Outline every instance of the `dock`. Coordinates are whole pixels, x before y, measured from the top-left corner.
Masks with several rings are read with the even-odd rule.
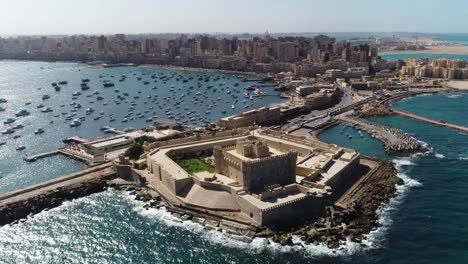
[[[457,130],[464,133],[468,134],[468,128],[463,126],[448,123],[440,121],[438,121],[423,117],[410,113],[403,111],[397,110],[393,110],[392,109],[393,113],[409,118],[410,118],[428,123],[453,129]]]
[[[78,136],[72,136],[74,137],[70,137],[62,141],[65,143],[73,143],[82,144],[88,142],[88,140]]]
[[[38,154],[30,156],[27,156],[23,157],[24,160],[28,162],[34,162],[40,159],[52,156],[59,154],[59,151],[57,150],[53,151]]]
[[[104,131],[106,133],[110,133],[119,135],[121,134],[125,134],[125,132],[123,131],[118,130],[115,128],[108,126],[104,126],[103,128],[102,126],[102,131]]]

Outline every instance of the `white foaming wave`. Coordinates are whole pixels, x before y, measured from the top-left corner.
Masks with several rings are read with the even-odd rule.
[[[401,171],[402,167],[405,166],[415,166],[416,164],[412,162],[412,159],[410,158],[398,158],[393,160],[394,164],[395,164],[398,171]]]
[[[377,211],[378,221],[380,225],[378,228],[365,235],[363,239],[360,243],[352,241],[348,239],[341,242],[339,248],[330,248],[323,244],[307,244],[298,236],[293,236],[293,245],[283,246],[268,239],[262,238],[255,238],[250,243],[237,240],[230,234],[213,230],[207,230],[200,224],[190,221],[182,221],[174,216],[163,207],[159,209],[153,208],[144,208],[144,202],[134,200],[135,196],[131,195],[127,192],[124,192],[124,196],[134,205],[134,210],[142,216],[159,221],[169,226],[175,226],[197,234],[213,243],[233,248],[238,248],[248,252],[257,253],[265,251],[270,251],[276,253],[287,253],[296,252],[310,258],[314,258],[324,256],[349,256],[359,252],[380,248],[385,238],[386,232],[393,222],[392,218],[392,213],[397,210],[399,204],[403,201],[407,191],[411,188],[422,186],[420,182],[407,176],[404,172],[403,166],[415,166],[411,159],[408,158],[394,159],[398,172],[397,176],[403,180],[403,185],[398,185],[396,189],[396,195],[386,204],[379,207]]]
[[[464,156],[460,155],[458,158],[460,160],[468,160],[468,156]]]
[[[376,229],[367,234],[362,242],[365,245],[370,249],[375,249],[381,247],[382,243],[385,239],[387,231],[393,222],[392,217],[392,213],[396,211],[399,205],[403,202],[408,190],[412,188],[422,186],[422,183],[416,180],[411,178],[403,172],[404,170],[402,167],[403,165],[408,166],[413,166],[415,165],[410,159],[404,158],[406,159],[398,159],[392,160],[396,165],[398,171],[397,176],[403,180],[403,185],[396,185],[396,195],[386,204],[380,206],[377,210],[378,222],[381,225]]]
[[[220,245],[232,248],[236,248],[253,253],[258,253],[268,251],[275,253],[286,253],[297,252],[311,258],[323,256],[347,256],[357,252],[363,249],[361,244],[349,240],[343,241],[339,247],[335,249],[327,247],[325,244],[305,244],[299,236],[292,236],[293,245],[283,246],[274,242],[270,239],[262,238],[255,238],[250,242],[246,242],[238,240],[231,234],[214,230],[207,230],[200,224],[190,221],[182,221],[174,216],[163,207],[158,209],[154,208],[144,208],[144,202],[135,200],[133,196],[124,191],[124,196],[130,203],[134,205],[134,210],[141,215],[150,219],[154,219],[166,225],[180,228],[197,234],[211,242]]]
[[[445,155],[439,153],[435,153],[434,156],[437,158],[441,159],[445,158]]]
[[[449,95],[446,97],[454,99],[459,98],[464,96],[460,94],[452,94],[454,95]]]

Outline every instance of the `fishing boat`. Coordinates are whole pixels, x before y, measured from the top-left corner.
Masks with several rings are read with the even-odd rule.
[[[70,127],[77,127],[81,125],[81,123],[78,119],[74,119],[70,124]]]
[[[1,133],[5,135],[14,133],[15,132],[14,129],[13,129],[9,127],[10,128],[8,128],[5,130],[1,132]]]
[[[43,128],[39,128],[35,130],[34,133],[34,134],[38,135],[36,134],[41,134],[45,132]]]
[[[16,121],[14,118],[8,118],[2,123],[6,124],[10,124]]]
[[[41,109],[41,112],[46,113],[54,111],[53,110],[53,109],[49,107],[45,107],[47,108]]]
[[[24,109],[23,109],[19,111],[15,114],[17,117],[30,115],[30,112]]]
[[[27,148],[23,145],[19,146],[15,149],[18,151],[20,151],[25,149]]]

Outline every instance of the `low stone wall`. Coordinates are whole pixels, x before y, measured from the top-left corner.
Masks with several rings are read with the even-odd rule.
[[[63,201],[79,198],[102,191],[107,188],[107,181],[115,177],[115,173],[109,168],[102,169],[104,174],[91,178],[83,178],[83,180],[78,180],[75,178],[66,177],[58,181],[54,184],[50,184],[39,188],[37,187],[31,190],[31,188],[26,188],[25,191],[21,191],[15,192],[13,196],[9,195],[4,196],[0,201],[0,225],[10,224],[20,219],[25,218],[30,215],[38,213],[45,209],[56,207],[62,204]],[[93,172],[97,173],[100,171],[95,171]],[[43,191],[39,191],[43,188]]]

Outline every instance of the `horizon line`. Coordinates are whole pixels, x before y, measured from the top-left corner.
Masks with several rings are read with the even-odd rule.
[[[267,33],[275,35],[280,34],[294,34],[298,35],[303,34],[431,34],[442,35],[453,34],[457,35],[464,34],[468,34],[468,32],[438,32],[416,31],[315,31],[293,32],[295,31],[287,32],[283,32],[279,31],[275,32],[270,32],[268,31],[262,32],[200,32],[192,31],[194,32],[141,32],[137,33],[113,32],[109,32],[105,33],[101,32],[77,33],[24,33],[4,34],[0,33],[0,37],[5,36],[62,36],[85,35],[91,36],[96,35],[102,35],[106,36],[119,34],[130,35],[152,35],[169,34],[180,35],[185,34],[194,35],[198,34],[215,35],[241,35],[245,34],[254,35],[262,35]]]

